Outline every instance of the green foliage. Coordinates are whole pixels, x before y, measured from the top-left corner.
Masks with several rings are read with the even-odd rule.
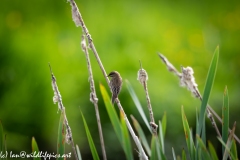
[[[213,84],[214,84],[215,75],[216,75],[218,61],[219,53],[219,46],[215,49],[214,56],[213,55],[212,61],[210,65],[208,73],[204,90],[203,95],[201,106],[199,118],[199,124],[197,130],[197,134],[202,136],[201,134],[203,126],[204,126],[205,120],[205,114],[208,101],[208,99],[209,99]]]
[[[151,154],[151,150],[148,143],[145,135],[140,125],[136,119],[132,116],[131,116],[133,123],[134,127],[136,130],[139,136],[139,138],[148,155],[150,156]]]
[[[126,150],[126,155],[128,160],[133,160],[134,158],[133,159],[132,149],[131,142],[128,129],[126,125],[126,123],[124,119],[124,113],[120,112],[120,117],[122,132],[122,136],[123,136],[122,138],[125,152]]]
[[[59,122],[58,134],[57,149],[57,154],[62,155],[57,159],[59,160],[63,160],[65,159],[61,156],[65,154],[65,150],[66,136],[66,128],[64,120],[65,120],[65,114],[64,112],[66,111],[62,111],[61,114]]]
[[[224,91],[223,105],[222,110],[222,118],[223,122],[222,127],[222,139],[224,143],[227,143],[228,136],[229,120],[229,102],[228,93],[227,86]],[[225,149],[224,145],[223,147],[222,145],[222,153],[224,153]]]
[[[190,65],[194,68],[200,92],[202,91],[208,66],[208,61],[211,57],[211,52],[217,44],[221,44],[221,62],[214,86],[216,93],[227,83],[231,97],[232,119],[239,121],[239,89],[240,48],[239,41],[240,34],[239,15],[239,9],[240,1],[211,1],[207,0],[199,1],[117,1],[77,1],[79,8],[107,71],[116,69],[123,75],[123,79],[128,79],[138,95],[142,89],[135,84],[136,78],[136,72],[139,67],[138,59],[141,59],[143,64],[149,72],[149,88],[153,109],[157,109],[155,116],[159,121],[164,110],[172,117],[168,119],[168,126],[173,127],[178,131],[182,129],[181,123],[174,114],[179,113],[179,105],[183,104],[189,121],[196,121],[193,111],[198,104],[192,97],[186,98],[189,94],[183,89],[177,89],[178,85],[173,76],[169,75],[158,59],[154,57],[157,49],[171,58],[177,68],[181,65]],[[79,127],[79,112],[76,112],[76,107],[80,105],[83,112],[94,116],[94,108],[89,106],[89,87],[87,77],[85,58],[79,46],[81,29],[75,28],[71,19],[70,7],[65,1],[52,1],[46,0],[36,1],[33,6],[31,0],[20,1],[16,0],[2,0],[0,7],[0,15],[1,19],[0,32],[0,101],[1,107],[0,116],[8,137],[8,150],[29,150],[30,139],[25,137],[38,137],[38,144],[45,150],[56,151],[56,139],[50,137],[57,136],[52,130],[57,130],[56,120],[60,117],[56,114],[56,107],[52,107],[50,82],[48,75],[47,63],[50,62],[55,68],[63,98],[71,124],[77,142],[82,142],[81,137],[85,131]],[[135,115],[139,113],[132,108],[133,104],[131,98],[125,98],[129,95],[124,85],[120,97],[127,104],[126,113]],[[97,65],[93,64],[92,68],[97,82],[104,82],[102,75]],[[182,138],[177,132],[171,132],[172,137],[166,136],[166,143],[171,146],[175,143],[170,140]],[[108,123],[107,114],[103,106],[100,110],[103,124]],[[212,94],[211,106],[215,107],[220,105],[216,99],[220,94]],[[113,160],[118,148],[113,147],[108,157]],[[81,154],[88,156],[90,151],[84,150]],[[94,140],[99,139],[96,131],[93,135]],[[87,121],[92,124],[96,121],[92,118]],[[99,107],[103,105],[103,101],[99,98]],[[83,148],[86,143],[80,143],[78,147]],[[18,139],[20,146],[13,142]],[[143,99],[139,98],[144,108]],[[105,135],[110,138],[115,135]],[[180,149],[175,148],[177,154]],[[240,131],[238,126],[236,134]]]
[[[126,80],[127,88],[134,102],[136,107],[142,118],[149,130],[150,131],[151,131],[147,118],[145,114],[138,98],[134,90],[129,81]]]
[[[215,150],[211,142],[209,140],[208,142],[209,152],[211,156],[212,160],[218,160],[218,158]]]
[[[76,149],[78,158],[78,160],[82,160],[80,150],[78,146],[79,145],[76,145]]]
[[[167,115],[165,111],[164,114],[162,118],[161,124],[162,128],[163,137],[165,137],[167,125]],[[159,121],[159,123],[160,123],[160,122]]]
[[[196,158],[196,150],[193,139],[192,133],[189,127],[187,119],[185,114],[184,111],[183,106],[181,109],[183,125],[184,129],[185,136],[188,149],[190,153],[190,158],[193,160],[197,159]]]
[[[100,160],[100,158],[99,157],[95,146],[90,132],[88,126],[84,117],[82,113],[81,113],[84,124],[84,126],[86,133],[87,137],[90,147],[92,155],[94,160]]]
[[[129,141],[131,141],[127,138],[129,138],[129,136],[127,132],[125,127],[126,127],[124,123],[122,121],[122,125],[120,122],[115,109],[114,110],[114,106],[111,103],[109,96],[105,88],[101,83],[100,85],[100,89],[105,105],[106,108],[112,124],[116,134],[118,138],[120,143],[122,146],[125,153],[127,157],[127,159],[133,159],[132,155],[131,150],[128,150],[131,148],[130,145]],[[123,127],[124,125],[124,129]]]
[[[3,151],[4,149],[4,134],[2,124],[0,120],[0,151]]]
[[[231,152],[234,158],[235,157],[237,160],[238,158],[237,149],[236,142],[237,141],[233,140],[233,145],[231,151]]]
[[[150,160],[157,160],[158,158],[156,145],[157,141],[156,143],[157,139],[155,136],[152,136],[151,145],[151,155]]]
[[[34,137],[32,137],[32,152],[35,153],[33,152],[38,153],[39,153],[39,149],[36,141]],[[32,159],[37,160],[41,160],[41,158],[39,157],[35,157]]]
[[[196,138],[197,136],[197,141],[199,145],[198,152],[198,157],[201,157],[205,160],[211,160],[210,154],[209,153],[207,149],[205,144],[199,136],[197,134]]]
[[[182,151],[182,160],[186,160],[186,153],[184,149]]]
[[[176,160],[176,156],[175,153],[174,148],[172,148],[173,160]]]
[[[6,145],[6,136],[4,136],[3,128],[1,120],[0,121],[0,153],[3,153],[1,154],[2,156],[0,158],[2,160],[7,160],[6,154],[7,150]]]

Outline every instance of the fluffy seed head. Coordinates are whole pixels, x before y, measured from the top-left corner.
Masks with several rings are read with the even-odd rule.
[[[139,80],[139,81],[143,86],[143,83],[147,81],[148,80],[148,76],[147,72],[143,69],[139,69],[138,74],[137,80]]]
[[[190,90],[195,97],[199,98],[200,94],[197,87],[198,86],[195,81],[195,79],[193,75],[193,73],[194,73],[192,68],[190,67],[185,67],[187,68],[181,67],[182,69],[182,74],[180,82],[180,85],[187,88],[189,90]]]

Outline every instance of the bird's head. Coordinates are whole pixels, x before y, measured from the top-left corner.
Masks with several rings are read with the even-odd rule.
[[[113,71],[109,73],[108,77],[113,77],[120,76],[120,75],[117,71]]]

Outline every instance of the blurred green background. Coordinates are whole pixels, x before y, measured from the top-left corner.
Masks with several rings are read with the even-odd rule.
[[[180,1],[176,0],[172,1],[165,0],[157,1],[113,1],[75,0],[92,37],[103,64],[107,72],[114,70],[119,71],[124,80],[128,79],[137,93],[142,105],[146,108],[145,94],[141,85],[136,79],[140,60],[149,77],[148,86],[154,113],[155,119],[159,121],[166,110],[168,120],[166,138],[166,146],[167,156],[171,159],[171,147],[174,147],[176,154],[180,155],[182,148],[186,148],[180,112],[180,108],[183,104],[190,125],[195,131],[195,113],[200,104],[185,88],[180,88],[178,78],[168,72],[165,66],[156,55],[158,51],[165,55],[179,71],[181,65],[194,68],[196,81],[202,94],[209,65],[216,46],[220,45],[220,56],[217,74],[209,103],[221,116],[221,110],[224,87],[228,85],[230,101],[230,126],[237,120],[237,128],[236,135],[240,135],[239,121],[240,71],[240,1]],[[0,118],[7,136],[7,149],[16,153],[23,151],[31,152],[31,136],[35,137],[40,149],[51,153],[56,152],[57,144],[57,129],[60,115],[52,100],[53,94],[48,62],[50,62],[61,93],[75,143],[79,145],[83,159],[92,159],[80,114],[81,110],[86,118],[100,155],[101,153],[94,108],[89,99],[89,90],[88,75],[85,57],[80,47],[81,28],[76,28],[71,17],[71,7],[65,0],[39,1],[2,0],[0,8]],[[105,109],[99,89],[99,83],[107,85],[93,55],[90,54],[99,102],[100,113],[108,159],[124,159],[124,154],[114,132]],[[139,120],[146,132],[150,136],[124,84],[119,97],[127,115],[133,114]],[[216,134],[207,119],[207,139],[211,140],[220,152],[221,146],[216,138]],[[67,152],[71,152],[71,147],[67,146]],[[137,155],[136,150],[132,151]]]

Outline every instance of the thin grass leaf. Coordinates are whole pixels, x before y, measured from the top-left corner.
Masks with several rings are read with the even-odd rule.
[[[233,144],[231,150],[231,155],[233,155],[237,160],[238,158],[238,156],[236,142],[234,138],[233,140]]]
[[[202,150],[199,146],[198,148],[197,155],[198,156],[198,160],[202,160],[203,159],[202,156]]]
[[[145,135],[141,127],[138,122],[134,117],[134,116],[131,115],[131,116],[133,123],[134,127],[136,130],[138,134],[139,138],[143,145],[143,146],[145,149],[148,155],[151,156],[151,150],[148,143]]]
[[[121,121],[123,137],[122,138],[124,147],[123,145],[123,147],[125,151],[127,159],[129,160],[133,160],[132,148],[130,139],[128,129],[125,122],[124,117],[124,115],[121,111],[120,114],[120,121]]]
[[[205,160],[211,160],[211,157],[208,151],[207,150],[206,146],[199,136],[197,134],[197,139],[199,146],[200,154],[203,158]]]
[[[208,142],[209,152],[212,158],[212,160],[218,160],[218,157],[214,148],[211,142],[209,140]]]
[[[79,145],[76,145],[76,149],[78,157],[78,160],[82,160],[80,150],[78,146]]]
[[[176,160],[176,157],[175,152],[173,146],[172,148],[173,160]]]
[[[163,133],[162,124],[160,120],[159,122],[159,140],[161,149],[163,153],[165,153],[164,148],[164,142]]]
[[[66,137],[65,139],[66,133],[66,128],[64,122],[65,118],[65,114],[63,110],[61,113],[61,114],[59,122],[58,133],[57,151],[57,154],[60,155],[62,155],[57,159],[59,160],[63,160],[65,159],[61,156],[65,153],[65,145]]]
[[[151,155],[150,160],[158,160],[157,152],[156,147],[156,137],[154,136],[152,136],[151,145]]]
[[[203,126],[203,123],[205,123],[204,119],[206,110],[206,108],[210,95],[213,85],[217,69],[218,60],[219,56],[219,46],[217,46],[216,51],[215,49],[214,55],[212,59],[208,73],[204,90],[203,97],[200,110],[199,123],[197,130],[197,134],[200,135],[201,135],[202,130]]]
[[[197,107],[196,110],[196,134],[199,126],[199,116],[197,115],[199,115],[198,112]],[[197,154],[198,154],[197,151],[199,150],[196,150],[195,159],[197,160],[198,159]],[[198,146],[197,141],[196,142],[196,146]]]
[[[190,156],[192,160],[196,159],[195,155],[196,151],[196,149],[194,145],[192,134],[191,130],[190,130],[186,116],[184,112],[183,105],[181,108],[182,118],[184,130],[186,141],[187,145],[190,155]]]
[[[203,124],[201,136],[201,139],[206,146],[206,125],[204,122]],[[204,120],[203,120],[205,123],[206,116],[204,116]]]
[[[164,154],[160,145],[159,139],[158,138],[160,137],[154,136],[156,141],[156,149],[158,160],[166,160],[165,154]]]
[[[228,90],[226,85],[224,92],[223,100],[222,115],[223,122],[222,127],[222,138],[224,143],[227,143],[228,136],[229,120],[229,105]],[[223,147],[222,145],[222,153],[224,153],[225,149],[224,145]]]
[[[32,137],[32,153],[34,153],[35,151],[36,154],[39,153],[39,149],[36,141],[34,137]],[[37,156],[32,158],[35,160],[41,160],[41,158]]]
[[[97,152],[96,148],[92,139],[92,137],[87,124],[82,112],[81,111],[82,118],[83,120],[86,133],[90,148],[92,155],[94,160],[100,160]]]
[[[149,130],[151,133],[151,129],[149,123],[145,114],[138,98],[137,97],[135,92],[134,91],[134,90],[131,85],[129,81],[126,80],[127,88],[135,104],[135,105],[139,112],[142,118]]]
[[[230,133],[226,144],[224,147],[225,147],[224,155],[223,156],[223,160],[227,160],[227,159],[229,155],[230,153],[231,155],[230,150],[232,145],[233,139],[234,137],[233,136],[235,131],[236,125],[236,121],[233,126],[233,128]],[[222,140],[223,144],[224,144],[224,143]],[[234,157],[233,156],[233,155],[230,156]]]
[[[162,127],[163,137],[165,137],[167,125],[167,116],[165,111],[164,114],[162,118],[161,125],[162,123]]]
[[[217,138],[225,148],[225,153],[226,151],[228,156],[230,154],[232,159],[234,160],[238,160],[232,153],[230,150],[230,148],[228,148],[228,146],[223,142],[222,138],[217,137]],[[224,156],[223,156],[222,160],[227,160],[228,157]]]
[[[120,122],[115,109],[113,105],[111,104],[109,96],[105,88],[101,83],[100,85],[100,89],[104,102],[105,106],[109,116],[115,132],[123,148],[122,135],[122,131]]]
[[[184,148],[182,151],[182,160],[188,160],[186,158],[186,154]]]

